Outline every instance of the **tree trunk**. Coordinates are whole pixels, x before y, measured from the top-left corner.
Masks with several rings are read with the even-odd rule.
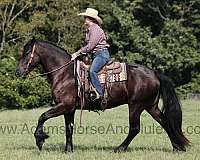
[[[6,38],[5,40],[6,36],[6,33],[4,29],[2,32],[2,39],[0,49],[0,56],[4,48]]]

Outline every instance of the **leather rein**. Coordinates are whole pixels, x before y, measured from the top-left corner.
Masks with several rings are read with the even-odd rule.
[[[29,78],[33,79],[36,78],[40,76],[44,76],[55,72],[67,66],[73,62],[71,59],[70,61],[63,65],[51,71],[36,75],[37,76],[31,77]],[[35,48],[36,50],[35,44],[34,44],[31,54],[31,56],[26,67],[26,72],[27,72],[29,67],[33,60],[34,56]]]

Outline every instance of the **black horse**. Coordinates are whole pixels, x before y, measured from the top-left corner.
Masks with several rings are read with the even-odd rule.
[[[182,134],[182,113],[181,106],[172,83],[167,77],[140,65],[134,66],[136,65],[127,64],[127,81],[113,83],[109,95],[113,96],[108,98],[108,107],[105,109],[113,108],[123,104],[128,104],[129,110],[129,131],[128,135],[121,145],[114,149],[115,152],[125,151],[133,139],[140,131],[140,115],[145,110],[164,128],[169,137],[173,147],[173,150],[186,151],[186,147],[189,143],[188,139]],[[78,98],[78,91],[76,83],[76,78],[74,74],[74,64],[71,60],[71,55],[67,53],[64,49],[58,47],[48,42],[36,40],[34,38],[25,45],[15,74],[19,77],[26,77],[30,71],[40,64],[41,64],[45,72],[50,72],[47,75],[51,85],[52,93],[56,105],[41,115],[38,121],[38,124],[34,135],[35,137],[37,145],[40,151],[44,143],[48,136],[43,130],[43,125],[48,119],[62,115],[64,115],[66,128],[66,146],[65,151],[72,152],[73,148],[72,138],[75,109],[80,109],[80,106],[76,106]],[[163,100],[163,107],[162,112],[158,107],[158,101],[161,96]],[[56,72],[51,72],[57,70]]]

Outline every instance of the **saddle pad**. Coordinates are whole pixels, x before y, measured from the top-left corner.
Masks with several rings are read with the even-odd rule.
[[[98,75],[99,80],[101,84],[103,84],[107,82],[111,83],[114,82],[119,82],[127,80],[127,75],[126,64],[124,63],[120,63],[121,67],[121,72],[119,73],[112,73],[115,71],[111,70],[107,71],[107,75],[104,73]]]

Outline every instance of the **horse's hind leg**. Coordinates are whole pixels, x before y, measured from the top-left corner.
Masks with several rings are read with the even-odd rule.
[[[160,109],[159,110],[158,105],[156,105],[152,108],[148,109],[146,109],[149,114],[162,126],[168,135],[168,137],[169,137],[172,144],[174,150],[180,150],[179,146],[176,144],[174,140],[175,138],[168,124],[167,125],[167,121],[164,116]]]
[[[39,150],[41,150],[43,145],[45,141],[49,136],[43,131],[43,126],[45,122],[46,121],[51,118],[56,117],[65,113],[66,111],[66,106],[61,103],[59,104],[45,112],[41,115],[38,121],[38,125],[37,126],[34,134],[36,141],[36,145],[38,146]]]
[[[64,116],[65,120],[66,132],[66,144],[65,151],[68,152],[73,152],[73,146],[72,137],[73,133],[74,117],[75,111],[71,112],[73,113],[65,113]]]
[[[136,104],[135,105],[129,104],[129,131],[128,135],[121,145],[114,149],[114,152],[119,152],[124,151],[126,150],[128,146],[136,135],[140,132],[140,116],[143,110],[142,105]]]

